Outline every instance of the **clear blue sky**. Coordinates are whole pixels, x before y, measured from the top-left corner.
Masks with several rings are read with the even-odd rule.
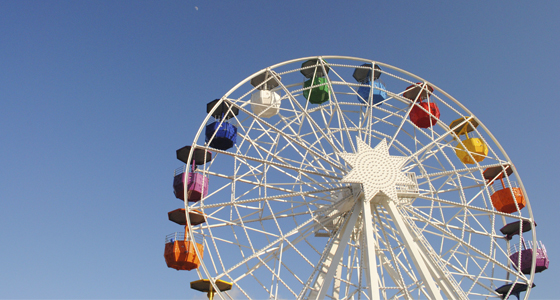
[[[560,273],[559,202],[556,192],[559,177],[559,106],[560,1],[481,2],[429,1],[134,1],[0,1],[0,298],[191,298],[197,296],[187,285],[197,274],[167,269],[163,256],[165,234],[177,231],[177,226],[167,220],[167,212],[183,205],[172,195],[172,171],[182,164],[175,159],[175,150],[191,143],[204,117],[207,102],[220,97],[241,80],[264,67],[290,59],[316,55],[348,55],[375,60],[397,66],[429,80],[462,102],[491,130],[516,165],[528,193],[537,223],[537,237],[546,244],[551,260],[550,269],[536,276],[532,299],[556,299]]]

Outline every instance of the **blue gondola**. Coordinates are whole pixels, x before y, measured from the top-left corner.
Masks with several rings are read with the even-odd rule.
[[[227,120],[234,117],[239,114],[239,109],[226,102],[224,101],[212,112],[212,116],[218,120],[206,126],[205,135],[205,140],[209,145],[210,147],[221,150],[227,150],[233,147],[236,143],[237,129],[234,125],[230,124]],[[215,106],[219,104],[219,98],[207,104],[207,112],[210,113]]]
[[[387,99],[387,94],[385,85],[379,80],[382,70],[380,66],[376,64],[374,67],[372,63],[366,63],[355,69],[353,76],[359,83],[369,86],[360,86],[357,92],[358,96],[357,97],[359,101],[367,104],[370,98],[371,86],[372,86],[371,81],[373,78],[373,88],[374,88],[372,97],[371,102],[374,105],[379,103]],[[372,75],[372,69],[374,70]]]
[[[384,84],[377,80],[373,82],[373,90],[372,101],[371,101],[373,105],[380,103],[386,99],[387,97],[386,89]],[[358,90],[358,97],[357,95],[358,100],[362,102],[367,104],[370,94],[371,87],[367,86],[360,86]],[[370,85],[370,81],[362,83]]]
[[[216,121],[206,126],[205,139],[206,142],[210,142],[209,146],[213,148],[223,150],[227,150],[233,147],[236,143],[237,132],[237,128],[233,125],[227,122]],[[214,139],[210,140],[215,133]]]

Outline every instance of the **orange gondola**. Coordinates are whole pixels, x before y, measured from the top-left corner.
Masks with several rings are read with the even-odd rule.
[[[192,270],[197,268],[200,266],[203,256],[204,248],[201,241],[194,241],[190,239],[188,235],[187,216],[184,209],[177,209],[168,213],[169,220],[185,227],[185,232],[181,233],[177,232],[166,236],[164,256],[168,267],[178,270]],[[195,210],[188,212],[188,217],[192,227],[206,222],[206,218],[202,212]],[[195,247],[197,248],[200,257],[196,254]]]
[[[175,233],[167,236],[165,247],[164,256],[168,267],[178,270],[192,270],[197,268],[200,266],[204,249],[202,244],[195,241],[192,241],[182,233]],[[196,246],[201,256],[199,258],[194,250]]]
[[[483,174],[486,180],[488,180],[490,184],[489,189],[491,192],[491,200],[493,205],[496,210],[505,213],[512,213],[524,208],[526,204],[525,198],[520,188],[515,186],[515,182],[511,181],[504,182],[503,178],[510,175],[513,172],[509,166],[502,167],[502,166],[486,168]],[[497,178],[501,181],[502,189],[497,189],[493,186]]]

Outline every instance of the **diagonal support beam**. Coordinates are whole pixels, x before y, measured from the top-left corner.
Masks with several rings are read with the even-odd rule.
[[[372,208],[370,202],[360,201],[363,207],[363,229],[365,244],[363,245],[361,250],[365,253],[366,271],[366,277],[369,294],[369,298],[373,300],[380,300],[379,285],[379,276],[377,271],[376,256],[376,242],[374,238],[374,234],[372,214]]]
[[[381,250],[377,255],[378,255],[381,264],[393,281],[397,287],[397,288],[401,290],[403,295],[405,299],[409,300],[413,300],[410,294],[407,290],[406,285],[403,280],[401,275],[399,275],[393,267],[391,263],[391,262]]]
[[[393,201],[386,199],[379,201],[389,213],[396,227],[400,234],[403,243],[404,243],[417,270],[424,283],[424,285],[431,299],[443,300],[440,290],[436,284],[419,248],[409,229],[405,223],[398,209]]]
[[[409,228],[417,237],[417,244],[420,249],[420,253],[429,269],[431,275],[437,283],[445,295],[447,299],[460,299],[465,300],[469,298],[467,296],[459,285],[453,278],[449,271],[444,264],[437,264],[440,259],[433,249],[428,243],[414,222],[407,218],[405,222]],[[403,213],[399,210],[402,215],[406,215]]]
[[[359,216],[362,210],[363,206],[358,204],[353,207],[349,220],[344,225],[336,239],[332,244],[330,249],[328,249],[329,253],[322,266],[313,285],[309,295],[307,299],[325,299],[326,293],[330,286],[338,266],[341,262],[342,257]]]

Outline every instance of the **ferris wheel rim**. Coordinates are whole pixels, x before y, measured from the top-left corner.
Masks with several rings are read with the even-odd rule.
[[[375,61],[352,57],[342,56],[312,56],[286,61],[261,70],[251,75],[239,83],[231,89],[221,98],[219,103],[224,101],[228,101],[228,97],[236,90],[255,76],[267,70],[275,69],[275,68],[308,59],[346,59],[365,62],[373,62],[382,66],[405,73],[423,82],[428,83],[437,91],[441,92],[449,99],[453,100],[455,104],[460,106],[464,110],[469,113],[471,112],[454,98],[441,89],[420,77],[408,72],[390,65],[381,63]],[[485,133],[489,135],[494,144],[509,163],[513,169],[517,180],[525,196],[527,194],[523,186],[516,169],[503,148],[492,134],[481,121],[480,125]],[[198,145],[195,142],[199,140],[203,130],[203,125],[208,123],[213,112],[215,111],[216,107],[214,107],[207,115],[195,136],[193,147],[191,149],[188,157],[189,161],[191,160],[195,149]],[[529,198],[527,200],[527,204],[529,219],[533,220],[533,216],[531,211]],[[203,270],[210,278],[210,273],[206,268],[205,264],[202,264]],[[187,201],[185,201],[185,209],[188,214],[190,208]],[[533,234],[533,240],[536,244],[536,233],[533,227],[532,236]],[[189,236],[194,239],[193,231],[189,229]],[[531,274],[530,282],[533,282],[534,273]],[[190,222],[187,217],[188,227],[191,228]],[[257,119],[261,119],[258,115],[254,115]],[[211,148],[203,146],[206,150]],[[526,295],[528,296],[530,289],[529,288]],[[198,255],[198,249],[194,248]]]

